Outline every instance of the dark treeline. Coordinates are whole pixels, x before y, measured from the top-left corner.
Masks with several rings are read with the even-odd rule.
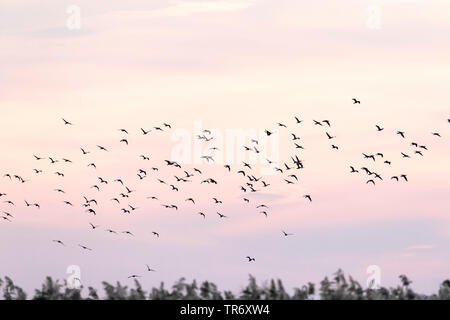
[[[8,277],[0,278],[0,299],[11,300],[23,300],[27,299],[42,300],[98,300],[102,299],[109,300],[246,300],[306,300],[311,299],[334,300],[416,300],[421,299],[450,300],[450,280],[445,280],[436,293],[428,296],[417,293],[410,287],[411,281],[405,276],[401,274],[399,286],[393,288],[365,289],[350,276],[346,277],[340,269],[330,278],[326,277],[316,289],[316,284],[310,283],[299,288],[294,288],[293,293],[289,294],[285,289],[281,280],[272,280],[265,284],[259,285],[253,276],[249,276],[249,283],[238,295],[228,291],[220,291],[214,283],[206,281],[198,285],[196,281],[188,284],[183,277],[170,288],[165,288],[164,282],[157,288],[153,288],[148,292],[144,291],[139,281],[135,280],[135,288],[130,288],[119,283],[115,285],[103,282],[103,293],[99,294],[97,290],[91,287],[76,289],[70,289],[65,282],[54,281],[51,277],[47,277],[41,288],[35,290],[34,295],[30,297]]]

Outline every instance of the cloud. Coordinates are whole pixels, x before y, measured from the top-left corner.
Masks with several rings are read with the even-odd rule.
[[[199,13],[216,12],[228,12],[242,10],[248,8],[254,4],[254,0],[221,0],[215,1],[212,0],[208,1],[174,1],[172,5],[168,7],[154,10],[151,11],[150,16],[155,17],[182,16],[187,16],[193,14]]]
[[[413,245],[415,246],[410,246],[406,249],[411,250],[423,250],[432,249],[435,247],[432,245]]]

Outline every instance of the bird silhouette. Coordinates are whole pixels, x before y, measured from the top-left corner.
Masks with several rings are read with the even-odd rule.
[[[68,121],[63,118],[62,119],[65,125],[74,125],[72,123]]]
[[[149,265],[146,265],[148,273],[149,272],[156,272],[156,270],[150,268]]]

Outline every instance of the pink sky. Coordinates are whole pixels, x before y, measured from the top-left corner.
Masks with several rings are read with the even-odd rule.
[[[0,6],[0,81],[1,174],[16,173],[31,181],[21,184],[0,178],[0,191],[17,204],[15,208],[0,202],[0,210],[14,214],[13,223],[0,222],[0,275],[8,275],[29,291],[39,285],[47,274],[63,280],[68,265],[80,265],[84,284],[98,287],[101,280],[126,282],[129,274],[142,274],[146,288],[183,277],[214,281],[225,289],[240,289],[250,272],[261,280],[279,276],[288,288],[320,280],[341,267],[364,284],[368,265],[380,265],[383,286],[398,284],[397,275],[408,274],[417,289],[427,293],[437,290],[439,283],[448,277],[450,229],[449,207],[450,113],[447,96],[450,73],[448,32],[450,25],[448,2],[435,0],[421,1],[323,1],[318,4],[298,0],[186,1],[80,1],[82,29],[69,31],[66,26],[68,3],[54,0],[44,1],[6,0]],[[301,182],[287,186],[280,175],[268,175],[263,178],[272,185],[263,192],[247,196],[252,200],[246,205],[238,188],[245,180],[235,173],[242,164],[232,163],[233,174],[228,174],[222,165],[197,165],[194,151],[191,163],[183,163],[183,170],[163,167],[162,160],[171,158],[181,143],[176,138],[186,133],[193,148],[197,125],[214,130],[215,141],[230,132],[272,129],[277,131],[263,150],[273,149],[282,166],[295,153],[305,162],[305,170],[296,172]],[[173,175],[199,166],[205,173],[190,184],[178,184],[179,194],[156,182],[157,177],[174,183]],[[367,176],[349,174],[349,165],[371,167],[386,180],[374,187],[366,185]],[[112,180],[121,177],[137,193],[126,203],[116,206],[108,200],[124,190]],[[412,154],[411,141],[429,146],[424,158],[401,159],[400,151]],[[96,218],[82,211],[83,195],[96,198],[100,203]],[[363,159],[362,154],[382,152],[394,163],[389,167]],[[35,162],[33,154],[74,160],[72,165]],[[172,124],[173,130],[141,136],[139,129],[161,126],[164,121]],[[367,27],[371,5],[381,12],[379,30]],[[145,198],[156,194],[162,202],[179,204],[179,211],[167,211],[159,203]],[[133,231],[135,237],[107,235],[104,228]],[[111,182],[98,193],[90,188],[101,176]],[[130,146],[121,145],[119,127],[130,130]],[[295,132],[306,149],[301,152],[293,148],[290,133]],[[121,214],[119,210],[128,203],[140,207],[131,216]],[[324,131],[333,134],[340,151],[332,151]],[[389,177],[408,173],[409,183],[393,183]],[[314,126],[311,119],[332,121],[331,129]],[[203,176],[218,178],[218,186],[199,184]],[[255,207],[262,202],[269,206],[267,220]],[[223,144],[224,157],[243,151]],[[148,178],[140,182],[136,175],[138,168],[147,168]],[[41,211],[25,207],[23,200],[41,203]],[[55,246],[51,239],[63,239],[68,248]],[[65,128],[60,117],[68,118],[76,126]],[[98,143],[111,149],[107,154],[94,149]],[[89,221],[102,225],[102,230],[89,230]],[[145,273],[145,263],[159,271],[150,275]],[[91,252],[81,252],[78,243],[95,249]],[[220,221],[214,212],[225,213],[230,219]],[[395,134],[398,129],[407,132],[405,141]],[[141,153],[151,155],[149,163],[139,159]],[[246,255],[255,256],[257,263],[247,264]],[[158,230],[162,236],[157,241],[149,232]],[[312,204],[301,197],[305,193],[313,195]],[[197,200],[195,206],[183,201],[190,196]],[[219,197],[224,203],[218,207],[210,198]],[[66,190],[65,196],[52,192],[56,187]],[[283,239],[281,229],[296,234]],[[75,206],[68,209],[61,201],[70,200]],[[67,177],[59,178],[52,173],[62,170]],[[353,96],[361,100],[361,105],[351,105]],[[276,122],[286,123],[289,129],[277,128]],[[92,151],[84,158],[79,147]],[[89,162],[95,162],[99,169],[86,168]],[[294,115],[306,121],[296,126]],[[198,210],[207,213],[207,220],[197,215]],[[44,170],[42,175],[33,174],[33,168]],[[442,138],[432,137],[431,132],[441,132]],[[376,133],[376,123],[386,129]],[[158,173],[150,171],[153,165],[161,169]]]

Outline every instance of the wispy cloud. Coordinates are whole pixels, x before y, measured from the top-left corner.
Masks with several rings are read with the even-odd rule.
[[[406,249],[411,250],[423,250],[432,249],[435,247],[432,245],[427,245],[421,244],[423,245],[416,245],[410,246]]]
[[[253,0],[219,0],[215,1],[211,0],[209,1],[174,1],[170,6],[160,9],[152,10],[150,14],[153,17],[183,16],[187,16],[193,14],[199,13],[218,12],[227,12],[242,10],[251,6],[256,2]]]

